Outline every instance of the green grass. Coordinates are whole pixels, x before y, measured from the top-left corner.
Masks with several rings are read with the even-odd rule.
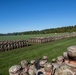
[[[9,40],[17,40],[26,39],[34,37],[39,37],[50,36],[54,36],[68,34],[66,33],[60,33],[56,34],[53,33],[49,34],[39,34],[27,35],[17,35],[5,36],[0,36],[0,41]]]
[[[76,45],[76,38],[67,38],[69,39],[65,39],[61,40],[48,43],[42,44],[35,44],[31,46],[22,48],[9,51],[4,52],[0,52],[0,74],[4,75],[8,75],[8,71],[11,66],[16,64],[20,64],[21,60],[25,59],[29,61],[32,59],[36,59],[35,60],[39,57],[43,57],[41,56],[46,55],[49,57],[49,61],[51,61],[52,58],[56,58],[57,56],[62,55],[63,52],[66,51],[67,51],[67,47],[71,46],[72,45]]]

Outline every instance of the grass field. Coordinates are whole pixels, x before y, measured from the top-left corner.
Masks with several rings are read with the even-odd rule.
[[[40,34],[28,35],[18,35],[14,36],[16,35],[6,36],[0,36],[0,41],[9,40],[16,40],[27,39],[33,37],[39,37],[50,36],[54,36],[68,34],[66,33],[60,33],[56,34],[52,33],[53,34]]]
[[[67,47],[71,46],[72,45],[76,45],[76,38],[67,38],[69,39],[65,39],[61,40],[48,43],[42,44],[36,44],[31,46],[18,49],[5,52],[0,52],[0,74],[4,75],[8,75],[8,70],[11,66],[16,64],[20,64],[20,61],[24,59],[28,60],[29,62],[31,59],[35,59],[35,60],[39,57],[43,57],[41,56],[46,55],[49,57],[49,61],[51,61],[52,58],[56,58],[57,56],[62,55],[63,52],[66,51],[67,51]]]

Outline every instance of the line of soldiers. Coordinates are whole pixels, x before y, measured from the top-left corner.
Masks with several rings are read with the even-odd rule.
[[[28,45],[28,41],[24,40],[14,40],[12,41],[0,41],[0,51],[6,51],[14,49],[23,47]]]
[[[32,43],[37,43],[37,44],[50,42],[63,39],[71,37],[76,37],[76,33],[71,33],[67,34],[61,35],[52,36],[40,37],[29,38],[29,42]]]
[[[43,59],[39,58],[37,61],[33,60],[29,61],[31,62],[29,64],[26,60],[22,60],[21,62],[21,65],[16,65],[12,66],[9,70],[9,75],[76,75],[76,46],[71,46],[67,48],[68,50],[68,51],[63,53],[63,56],[58,56],[56,60],[55,58],[51,60],[53,61],[51,62],[52,63],[48,62],[48,57],[47,56],[43,56]]]
[[[30,37],[29,42],[34,43],[40,43],[38,44],[43,43],[52,42],[53,41],[63,39],[67,37],[65,36],[50,36],[46,37],[39,37],[31,38]]]
[[[31,38],[27,40],[20,40],[6,41],[0,41],[0,51],[5,51],[14,49],[19,48],[26,46],[28,46],[28,42],[31,43],[44,43],[53,41],[62,39],[72,37],[76,37],[76,33],[69,33],[71,34],[60,35],[62,36],[58,35],[60,36],[55,36],[41,37]]]

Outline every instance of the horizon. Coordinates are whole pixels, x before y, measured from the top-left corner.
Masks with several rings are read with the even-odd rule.
[[[0,0],[0,33],[4,34],[17,32],[21,32],[34,31],[47,29],[54,28],[69,26],[71,26],[76,25],[76,21],[75,23],[76,17],[76,0]]]
[[[18,33],[27,32],[36,31],[40,31],[50,29],[63,28],[61,27],[57,27],[55,28],[49,28],[40,30],[36,30],[26,31],[18,32],[6,33],[0,33],[1,34],[9,34]],[[71,27],[69,26],[62,26],[65,27]],[[76,26],[76,25],[70,25],[72,26]]]

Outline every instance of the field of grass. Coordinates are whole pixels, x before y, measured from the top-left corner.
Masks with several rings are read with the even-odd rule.
[[[0,41],[9,40],[17,40],[26,39],[34,37],[39,37],[50,36],[54,36],[68,34],[66,33],[60,33],[56,34],[52,33],[53,34],[39,34],[27,35],[17,35],[5,36],[0,36]]]
[[[9,51],[5,52],[0,52],[0,75],[2,74],[3,75],[8,75],[8,71],[11,66],[16,64],[20,64],[21,60],[25,59],[29,61],[33,59],[35,59],[35,61],[38,57],[42,57],[43,55],[47,55],[49,59],[50,62],[52,58],[56,58],[57,56],[62,55],[63,52],[67,51],[67,47],[68,47],[72,45],[76,45],[76,38],[67,38],[69,39],[65,39],[57,41],[47,43],[43,44],[37,44],[27,47],[22,48]]]

